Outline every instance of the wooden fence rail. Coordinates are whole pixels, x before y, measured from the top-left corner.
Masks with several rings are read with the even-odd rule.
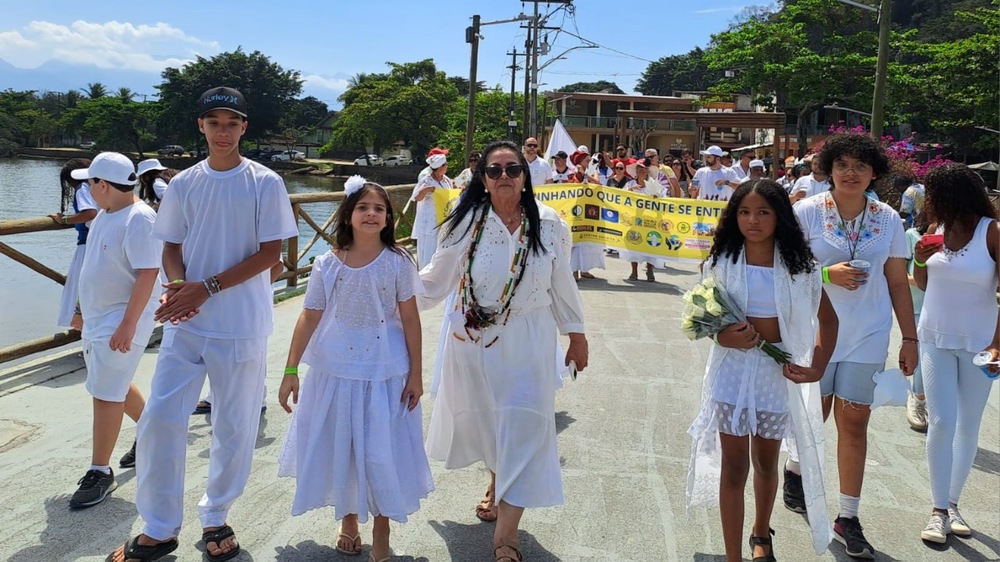
[[[311,249],[321,239],[332,246],[333,240],[329,231],[334,219],[334,212],[320,224],[302,207],[317,203],[338,203],[344,199],[344,192],[315,192],[289,195],[297,224],[300,219],[314,231],[312,239],[300,249],[298,237],[286,240],[287,247],[283,260],[284,270],[277,279],[286,281],[286,287],[295,288],[299,280],[311,272],[312,264],[303,262]],[[0,349],[0,364],[71,343],[80,339],[80,332],[75,330],[56,332],[54,335],[25,341]],[[48,217],[34,217],[0,221],[0,237],[25,233],[64,229],[73,227],[59,224]],[[0,242],[0,253],[38,273],[64,286],[66,276],[3,242]],[[398,217],[414,186],[410,184],[386,187]],[[408,224],[408,217],[403,217],[403,224]]]

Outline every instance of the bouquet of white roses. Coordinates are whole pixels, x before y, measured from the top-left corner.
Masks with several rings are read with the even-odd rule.
[[[745,321],[746,317],[726,291],[716,283],[714,278],[709,277],[685,293],[683,297],[685,305],[681,318],[681,327],[686,336],[692,340],[708,337],[713,337],[729,325]],[[790,355],[762,339],[756,346],[779,364],[789,363]]]

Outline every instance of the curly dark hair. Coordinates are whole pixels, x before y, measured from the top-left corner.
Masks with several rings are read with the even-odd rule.
[[[796,218],[786,191],[774,181],[764,178],[745,182],[734,192],[720,218],[709,255],[712,267],[716,265],[720,258],[729,258],[736,264],[744,245],[745,238],[738,225],[738,210],[744,198],[750,193],[756,193],[764,198],[775,212],[777,223],[774,237],[780,258],[791,275],[813,272],[815,265],[815,259]]]
[[[375,182],[365,182],[363,187],[345,198],[341,203],[334,216],[334,223],[332,227],[332,232],[337,249],[349,249],[353,243],[354,237],[351,221],[352,214],[359,201],[368,193],[376,193],[381,196],[386,206],[386,224],[379,233],[380,241],[389,249],[401,255],[408,257],[413,261],[413,256],[397,243],[395,237],[395,217],[392,203],[385,188]]]
[[[833,135],[828,138],[817,156],[813,158],[813,166],[818,167],[821,172],[829,177],[832,188],[836,188],[832,173],[833,165],[838,158],[847,156],[855,158],[871,166],[873,171],[873,180],[885,177],[890,171],[889,161],[884,148],[870,136],[858,133],[842,133]]]
[[[73,204],[76,188],[83,183],[79,180],[74,180],[71,176],[72,171],[89,168],[91,160],[87,158],[73,158],[66,162],[63,166],[60,171],[61,197],[60,202],[60,212],[65,213],[69,210],[73,210]]]
[[[946,229],[957,224],[971,230],[975,228],[981,217],[997,218],[997,213],[988,198],[985,184],[980,176],[963,164],[951,163],[933,169],[925,178],[926,197],[924,211],[928,222],[943,225]]]
[[[509,150],[518,155],[519,162],[523,169],[522,173],[524,189],[520,197],[520,202],[528,221],[528,248],[537,254],[545,250],[540,238],[540,215],[531,183],[530,169],[518,145],[510,141],[493,141],[483,149],[483,155],[474,172],[473,177],[462,194],[454,208],[441,224],[449,236],[463,221],[467,215],[472,214],[475,221],[488,211],[487,206],[489,199],[484,181],[485,170],[490,156],[493,152],[503,149]],[[471,228],[471,222],[467,225],[466,234]]]

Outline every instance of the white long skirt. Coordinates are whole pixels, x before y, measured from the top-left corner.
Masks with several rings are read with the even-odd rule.
[[[639,263],[649,263],[658,268],[662,268],[664,266],[665,260],[661,258],[657,258],[649,255],[626,250],[619,250],[619,259],[630,263],[634,262]]]
[[[555,372],[557,343],[555,320],[547,307],[511,316],[506,327],[487,330],[479,342],[461,341],[449,334],[444,347],[441,380],[428,432],[427,451],[432,458],[443,461],[449,469],[462,468],[481,461],[496,474],[496,502],[502,500],[519,507],[542,507],[562,504],[564,500],[556,438],[554,397],[559,379]],[[484,347],[498,332],[500,338],[489,348]]]
[[[571,250],[570,261],[571,271],[588,271],[592,269],[605,269],[604,250],[602,247],[588,243],[582,244],[574,244]]]
[[[438,235],[436,228],[433,232],[415,234],[414,238],[417,240],[417,258],[418,270],[423,268],[430,263],[433,256],[437,249]]]
[[[61,296],[58,319],[57,325],[61,327],[69,327],[79,298],[79,278],[83,262],[86,249],[86,244],[77,245],[67,273],[66,280]]]
[[[279,459],[279,475],[297,478],[297,484],[291,514],[298,515],[312,509],[333,505],[338,520],[349,514],[357,514],[360,522],[367,522],[369,513],[402,522],[419,509],[420,500],[435,489],[423,445],[421,408],[408,411],[400,400],[406,378],[396,377],[381,381],[373,381],[341,378],[310,368],[300,390],[298,407],[295,411]]]

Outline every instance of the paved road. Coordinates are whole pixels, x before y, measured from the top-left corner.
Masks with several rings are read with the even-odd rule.
[[[684,264],[657,274],[658,283],[626,283],[627,265],[610,259],[607,272],[594,272],[607,279],[581,281],[588,323],[592,367],[558,393],[556,410],[567,500],[563,507],[528,511],[520,537],[526,561],[722,561],[722,540],[717,509],[684,510],[684,485],[690,445],[686,430],[697,410],[707,343],[687,341],[677,328],[681,292],[695,282],[695,268]],[[134,470],[118,472],[119,488],[100,506],[77,512],[68,511],[68,499],[88,462],[91,416],[81,360],[72,352],[0,372],[0,561],[99,560],[141,526],[134,507]],[[995,384],[983,425],[978,456],[962,502],[964,515],[977,530],[972,539],[951,539],[945,547],[930,549],[918,539],[930,510],[923,436],[908,429],[902,409],[882,409],[874,414],[862,514],[867,536],[880,549],[878,560],[909,561],[1000,560],[1000,402]],[[276,392],[291,331],[302,301],[298,298],[277,305],[277,325],[269,351],[268,408],[262,424],[250,483],[230,517],[245,550],[238,561],[358,560],[334,552],[336,527],[328,510],[290,517],[293,481],[277,478],[276,459],[290,418],[276,405]],[[482,492],[486,474],[480,467],[450,472],[432,462],[437,489],[408,524],[392,526],[396,561],[489,561],[492,525],[477,522],[472,509]],[[210,427],[206,416],[194,416],[190,422],[185,523],[175,561],[201,560],[196,507],[206,480]],[[774,519],[776,556],[783,561],[848,560],[838,543],[822,558],[812,555],[804,519],[778,506]],[[424,313],[424,365],[432,362],[442,310]],[[155,348],[145,356],[136,381],[147,389],[156,357]],[[134,437],[134,426],[126,421],[115,458],[124,453]],[[836,501],[837,481],[826,482],[831,503]],[[828,444],[835,441],[835,430],[828,424]],[[833,446],[828,447],[827,462],[834,463]],[[362,529],[370,545],[370,524]],[[425,417],[434,406],[427,398]]]

